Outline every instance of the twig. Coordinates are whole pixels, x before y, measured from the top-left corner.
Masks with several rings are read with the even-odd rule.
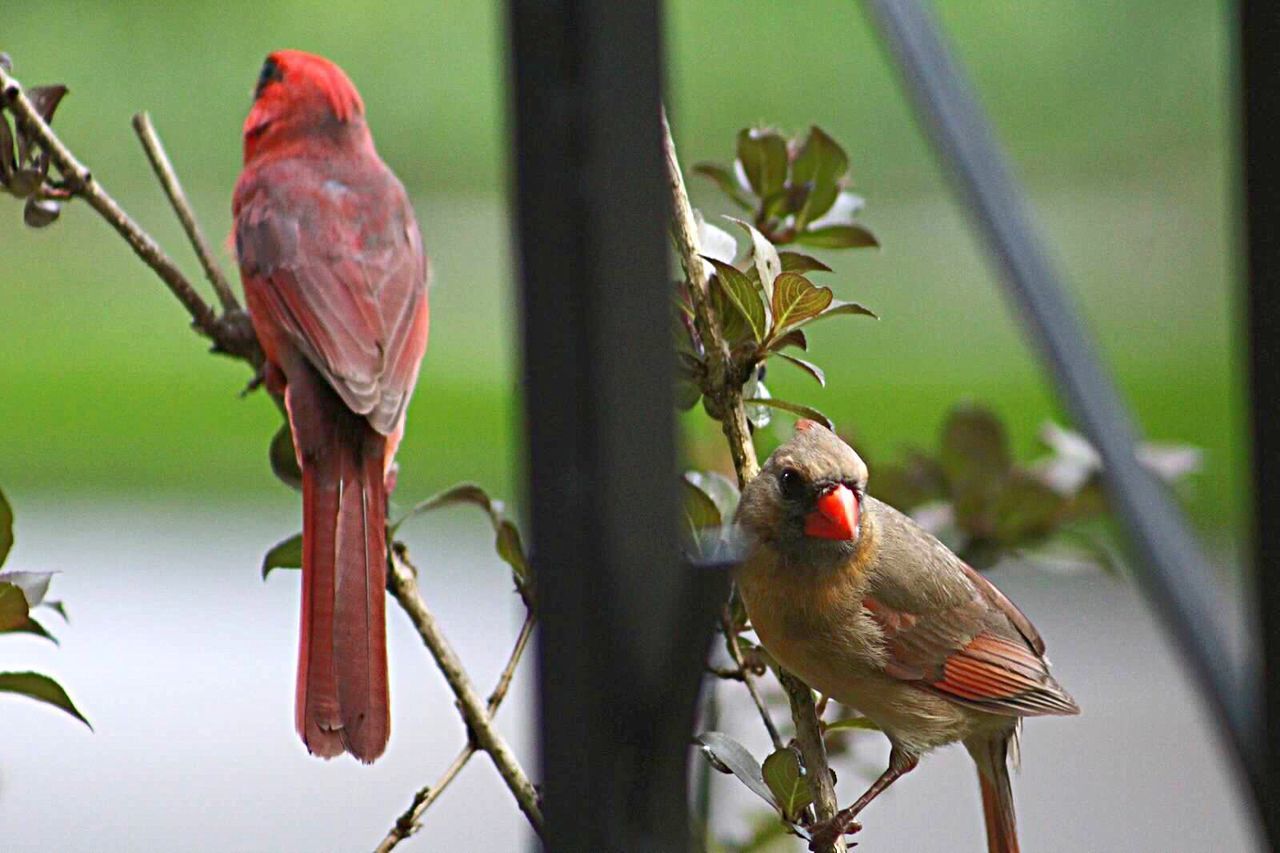
[[[217,350],[242,359],[257,367],[263,361],[255,336],[244,312],[234,312],[219,318],[156,241],[133,220],[93,177],[89,169],[75,157],[35,109],[19,83],[0,67],[0,92],[4,106],[13,116],[19,128],[37,143],[47,154],[62,176],[68,190],[84,200],[117,231],[143,262],[155,272],[190,314],[194,328],[215,343]]]
[[[504,739],[490,723],[489,715],[474,688],[470,679],[420,594],[416,580],[416,571],[408,560],[406,549],[398,543],[392,550],[389,584],[392,593],[415,627],[458,700],[458,707],[478,747],[488,753],[498,771],[536,832],[541,835],[543,831],[543,821],[537,792]]]
[[[421,829],[420,820],[426,811],[442,793],[479,749],[475,742],[468,742],[434,784],[420,789],[415,795],[408,809],[401,815],[376,849],[374,853],[386,853]],[[532,634],[535,618],[531,610],[526,617],[512,651],[493,692],[487,700],[487,717],[492,720],[506,695],[516,668]]]
[[[745,665],[739,642],[738,634],[734,629],[730,618],[726,615],[722,620],[722,624],[731,657],[737,666],[743,681],[757,709],[768,732],[775,751],[784,748],[784,743],[767,707],[759,693],[756,683],[752,674]]]
[[[155,130],[148,113],[144,111],[133,116],[132,124],[152,166],[196,254],[208,280],[213,287],[224,311],[240,311],[240,306],[233,291],[215,259],[166,151]]]
[[[704,390],[722,414],[721,422],[741,484],[753,479],[759,470],[742,401],[742,382],[732,375],[733,364],[728,345],[721,333],[710,298],[709,285],[701,256],[697,225],[679,164],[666,114],[663,108],[662,122],[668,178],[673,201],[673,232],[688,281],[696,328],[707,354],[707,375]]]
[[[740,486],[744,486],[760,472],[744,409],[740,382],[730,375],[731,361],[727,344],[714,317],[701,258],[696,222],[679,165],[670,128],[664,110],[662,118],[665,151],[673,203],[674,233],[682,264],[687,275],[696,328],[707,352],[708,369],[705,393],[709,392],[721,415],[722,427],[730,448]],[[779,668],[777,674],[789,698],[799,746],[805,763],[807,780],[815,805],[817,820],[824,820],[834,816],[838,808],[824,744],[818,726],[812,691],[799,679]],[[842,839],[838,839],[819,853],[838,853],[846,848]]]

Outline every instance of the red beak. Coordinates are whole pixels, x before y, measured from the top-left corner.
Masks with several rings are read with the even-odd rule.
[[[819,496],[815,510],[805,518],[805,534],[812,537],[836,540],[852,540],[856,538],[859,522],[860,508],[855,494],[846,486],[837,484],[828,488]]]

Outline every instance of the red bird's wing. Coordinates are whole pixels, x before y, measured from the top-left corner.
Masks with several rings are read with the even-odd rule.
[[[862,604],[883,631],[888,659],[884,670],[897,679],[916,682],[947,699],[996,714],[1027,716],[1078,713],[1078,706],[1051,676],[1043,656],[1044,644],[1030,622],[1000,591],[968,566],[963,566],[974,593],[969,600],[927,613],[912,613],[891,607],[875,597],[867,597]]]
[[[414,384],[426,342],[426,262],[415,218],[401,184],[382,164],[371,165],[358,175],[325,175],[286,161],[259,171],[254,179],[237,187],[235,244],[251,308],[269,359],[279,361],[274,349],[293,347],[315,367],[351,410],[366,417],[375,429],[386,435],[398,428]]]

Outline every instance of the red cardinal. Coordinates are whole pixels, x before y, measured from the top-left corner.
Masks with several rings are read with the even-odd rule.
[[[853,828],[856,815],[897,778],[913,769],[924,752],[961,740],[978,766],[990,853],[1015,853],[1019,849],[1007,762],[1024,716],[1078,714],[1078,706],[1050,675],[1043,642],[1029,620],[990,583],[909,518],[866,494],[868,469],[858,455],[832,432],[812,421],[801,421],[793,438],[779,447],[743,492],[737,518],[752,539],[752,550],[737,575],[742,597],[761,643],[779,662],[819,691],[861,711],[884,731],[892,744],[888,770],[851,806],[814,832],[815,840],[830,840]]]
[[[236,185],[233,204],[235,246],[253,324],[266,357],[266,382],[273,393],[283,395],[303,483],[303,591],[296,701],[296,727],[309,752],[328,758],[346,751],[362,762],[372,762],[385,750],[390,728],[385,622],[386,545],[385,522],[389,475],[428,338],[427,264],[414,214],[401,184],[377,154],[366,122],[361,98],[344,72],[327,59],[297,51],[279,51],[266,58],[244,128],[244,169]]]

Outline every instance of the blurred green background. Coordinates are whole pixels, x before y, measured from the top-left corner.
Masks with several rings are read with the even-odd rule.
[[[6,4],[0,42],[25,83],[63,82],[72,89],[54,125],[104,184],[196,279],[200,274],[128,125],[134,111],[149,109],[210,234],[221,244],[229,229],[229,199],[240,162],[239,131],[261,60],[272,48],[297,47],[329,55],[345,67],[362,91],[378,145],[414,197],[435,269],[431,344],[402,451],[401,499],[416,498],[463,477],[514,492],[519,468],[515,324],[506,144],[504,36],[501,6],[482,2],[368,2],[176,4],[156,1]],[[1149,436],[1203,445],[1208,457],[1191,499],[1197,519],[1224,532],[1235,526],[1243,498],[1232,171],[1232,88],[1228,5],[1194,0],[1118,3],[953,1],[937,5],[1016,163],[1104,354]],[[822,324],[811,335],[811,352],[830,377],[826,391],[783,364],[771,370],[772,392],[820,406],[878,459],[912,443],[931,444],[948,405],[962,397],[990,402],[1008,419],[1019,451],[1033,452],[1039,423],[1058,414],[1051,392],[908,112],[900,90],[857,4],[847,1],[679,0],[668,4],[670,106],[684,163],[730,158],[736,129],[763,121],[793,132],[818,122],[846,146],[883,250],[824,254],[837,270],[823,282],[877,310],[883,319]],[[0,479],[11,494],[177,497],[214,504],[296,500],[269,475],[265,449],[279,417],[262,394],[241,400],[244,367],[205,355],[179,307],[115,234],[83,205],[71,205],[57,226],[34,232],[21,226],[21,203],[0,196]],[[694,178],[695,199],[714,213],[725,210],[713,189]]]

